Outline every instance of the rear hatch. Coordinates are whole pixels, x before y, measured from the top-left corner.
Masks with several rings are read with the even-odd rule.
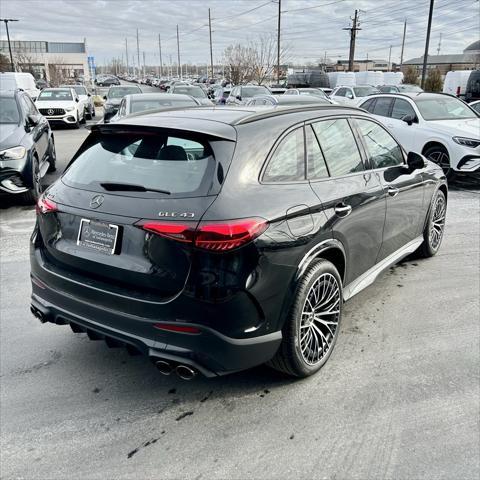
[[[235,141],[203,133],[160,128],[128,126],[117,124],[94,129],[60,180],[51,187],[39,202],[39,225],[44,263],[52,270],[77,282],[92,285],[100,289],[146,301],[161,302],[174,298],[183,290],[191,267],[193,248],[189,236],[219,192],[233,154]]]

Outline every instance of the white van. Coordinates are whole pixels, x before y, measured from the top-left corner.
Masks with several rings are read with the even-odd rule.
[[[21,89],[28,93],[33,100],[37,98],[40,92],[40,90],[36,88],[35,80],[32,74],[28,73],[18,72],[6,72],[4,73],[0,73],[0,90],[10,90]]]
[[[446,75],[443,88],[443,93],[447,93],[459,97],[465,97],[466,88],[470,74],[473,72],[470,70],[465,70],[463,71],[449,71]]]

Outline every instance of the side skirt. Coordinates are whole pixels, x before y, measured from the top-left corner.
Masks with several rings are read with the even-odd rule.
[[[423,243],[423,236],[419,236],[405,245],[401,248],[378,263],[348,285],[344,287],[343,296],[345,301],[349,299],[373,283],[382,272],[391,266],[397,263],[402,259],[417,250],[417,248]]]

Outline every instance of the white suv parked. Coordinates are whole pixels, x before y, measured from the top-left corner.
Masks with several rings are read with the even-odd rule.
[[[421,153],[430,160],[440,165],[450,179],[458,172],[469,173],[476,172],[480,173],[480,115],[464,102],[450,95],[429,93],[423,93],[383,94],[374,95],[358,106],[369,112],[378,120],[384,124],[403,146],[406,151],[413,151]]]
[[[378,89],[370,85],[359,85],[357,86],[342,86],[336,87],[330,95],[330,99],[336,103],[342,105],[352,106],[356,106],[365,99],[363,98],[376,93],[380,93]]]
[[[70,125],[78,129],[81,123],[85,123],[86,119],[86,113],[85,104],[81,102],[74,88],[69,87],[67,88],[47,88],[42,90],[36,101],[36,105],[42,115],[46,117],[51,124],[57,124]]]

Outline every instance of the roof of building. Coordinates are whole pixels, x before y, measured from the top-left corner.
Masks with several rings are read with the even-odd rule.
[[[477,40],[465,48],[464,53],[466,53],[472,51],[480,51],[480,40]]]
[[[459,64],[466,63],[464,64],[480,63],[480,54],[472,53],[466,53],[464,54],[458,54],[436,55],[428,55],[427,64],[431,65],[440,64]],[[420,56],[403,62],[403,65],[422,65],[424,56]]]

